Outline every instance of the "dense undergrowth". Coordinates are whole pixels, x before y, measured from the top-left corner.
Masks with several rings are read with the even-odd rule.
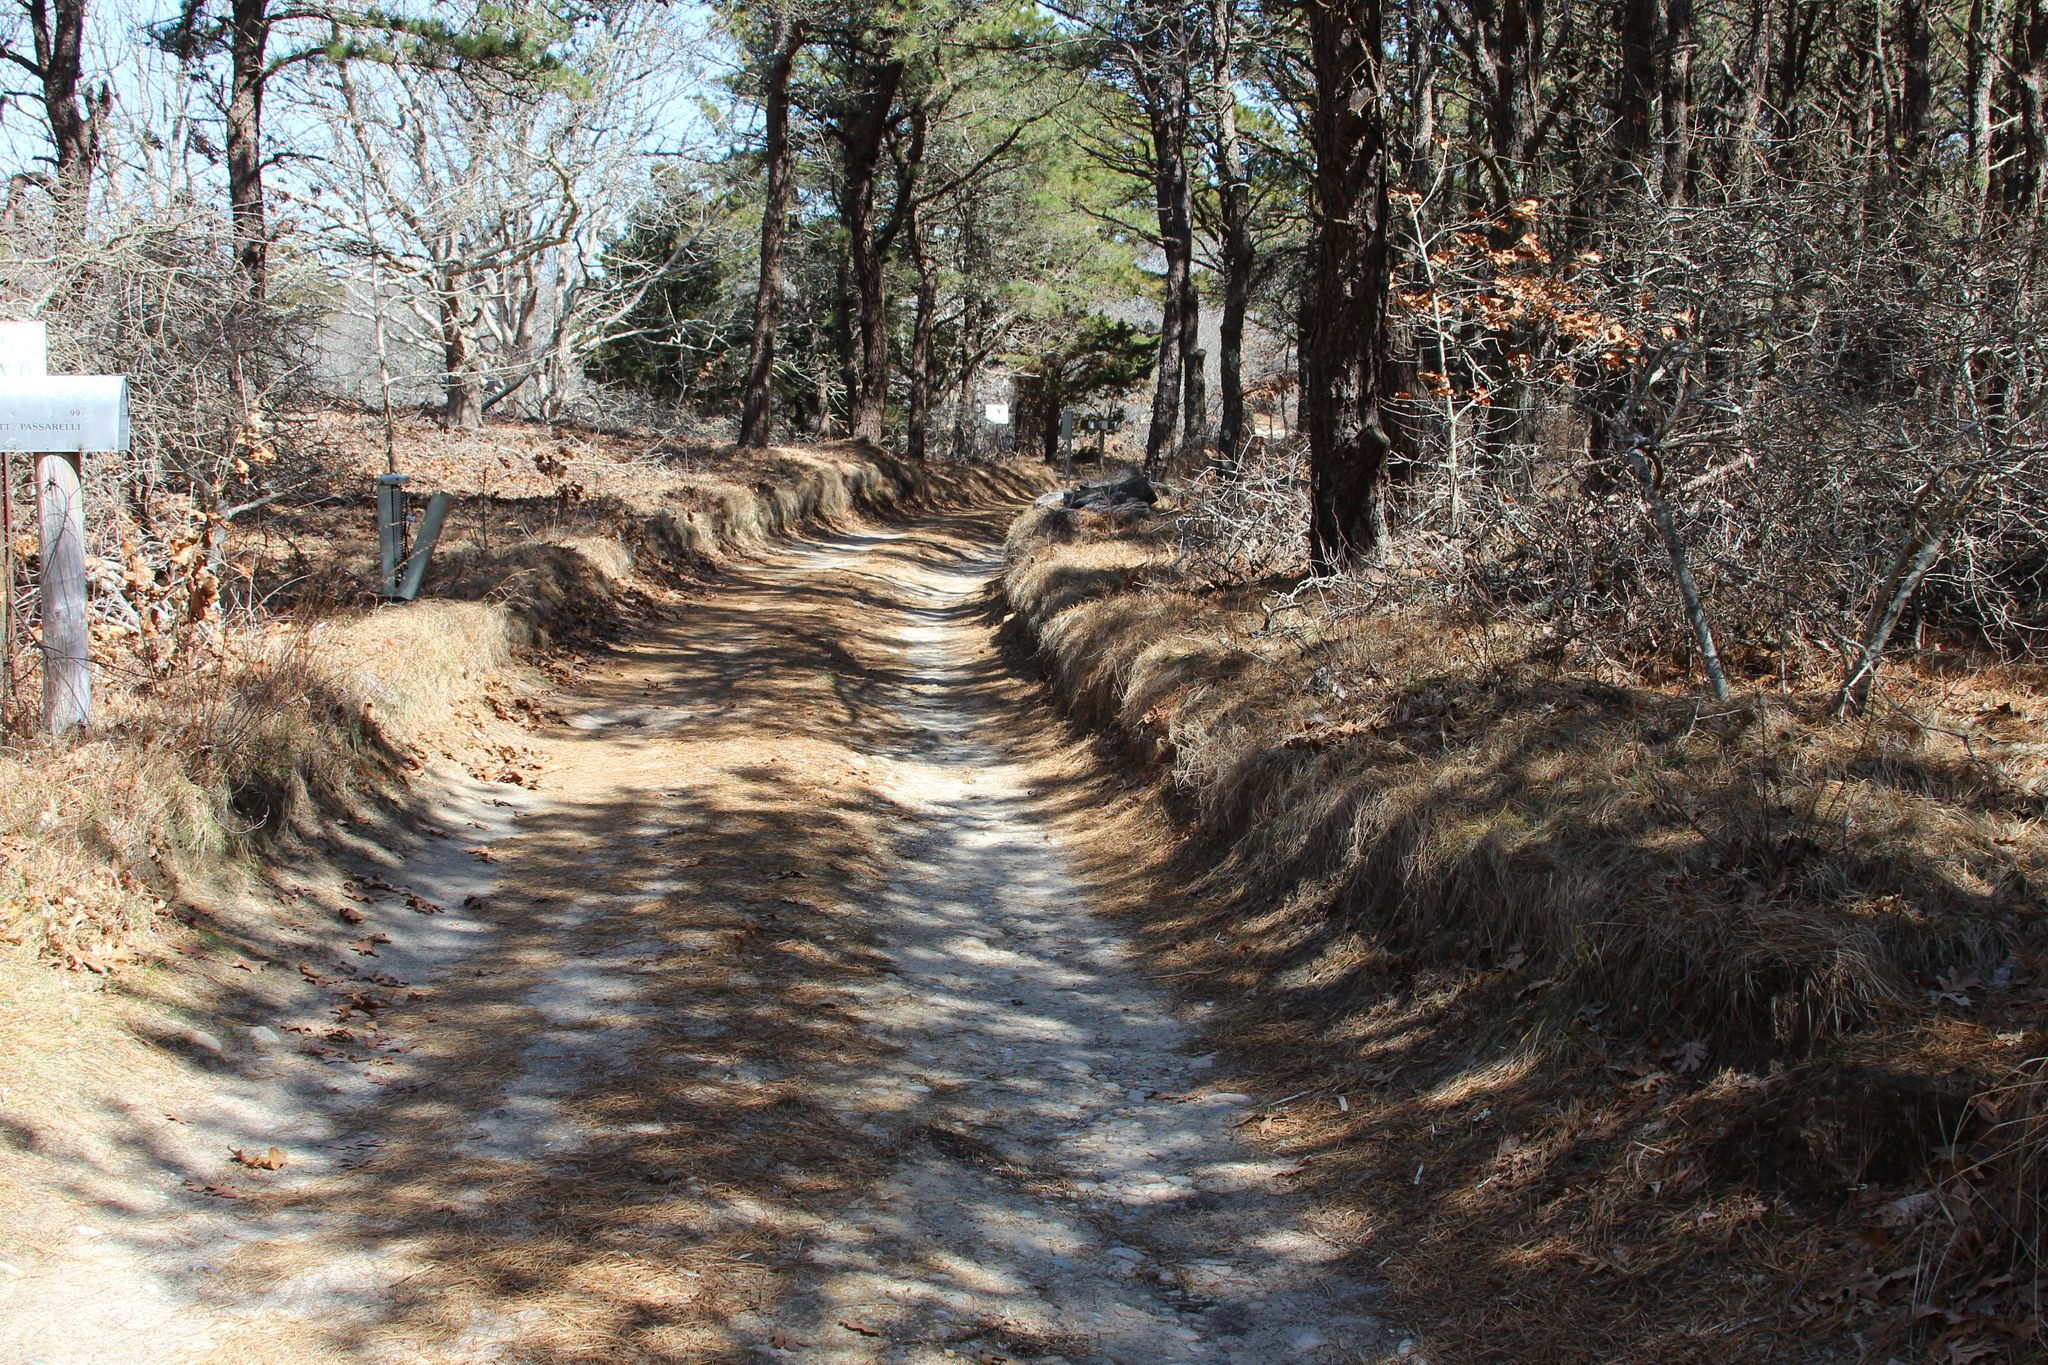
[[[2048,1048],[2048,846],[2040,669],[1920,660],[1862,720],[1832,720],[1827,679],[1807,691],[1760,677],[1725,706],[1638,678],[1617,683],[1560,667],[1529,628],[1416,606],[1324,613],[1279,582],[1219,586],[1186,572],[1170,527],[1041,510],[1014,531],[1005,585],[1013,622],[1074,711],[1154,760],[1169,813],[1187,835],[1173,893],[1131,907],[1175,976],[1210,999],[1235,1001],[1234,1036],[1301,1101],[1263,1126],[1304,1153],[1303,1179],[1362,1212],[1360,1250],[1405,1289],[1410,1319],[1451,1359],[2036,1358],[2043,1345],[2041,1061]]]
[[[543,648],[606,637],[643,604],[648,587],[700,579],[725,559],[811,524],[1024,488],[1018,476],[986,467],[914,466],[857,443],[750,453],[714,450],[666,451],[644,437],[514,425],[483,436],[447,435],[420,421],[409,428],[408,464],[425,488],[449,488],[459,498],[423,601],[382,606],[370,595],[375,553],[368,480],[381,453],[362,418],[325,413],[328,441],[310,452],[320,476],[299,502],[274,509],[229,544],[231,604],[203,644],[179,650],[174,668],[150,667],[151,641],[103,620],[95,630],[100,669],[96,726],[61,746],[16,735],[0,753],[0,937],[26,957],[108,974],[140,951],[180,884],[317,836],[324,820],[378,799],[403,799],[412,776],[437,754],[517,779],[518,754],[467,744],[478,709],[507,703],[489,695],[513,664]]]

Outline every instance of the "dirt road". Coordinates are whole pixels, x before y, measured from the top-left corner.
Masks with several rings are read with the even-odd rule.
[[[1002,516],[963,513],[895,529],[836,535],[749,566],[633,637],[549,699],[559,716],[529,739],[546,769],[538,794],[475,783],[429,817],[440,833],[360,879],[359,972],[311,967],[325,1010],[222,1041],[208,1096],[185,1107],[162,1153],[109,1152],[96,1214],[64,1245],[0,1285],[0,1357],[46,1361],[642,1360],[1270,1362],[1375,1360],[1393,1353],[1371,1314],[1371,1287],[1344,1276],[1278,1167],[1237,1134],[1257,1098],[1219,1085],[1188,1012],[1177,1012],[1091,900],[1066,843],[1087,827],[1088,787],[1019,736],[1050,725],[994,654],[981,589],[996,567]],[[234,1188],[208,1193],[194,1167],[228,1143],[287,1154],[282,1170],[230,1168]]]

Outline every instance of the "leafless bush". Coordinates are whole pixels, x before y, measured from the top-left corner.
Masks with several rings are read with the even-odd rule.
[[[129,645],[106,660],[109,668],[131,670],[142,687],[167,676],[193,658],[218,652],[223,614],[246,601],[235,592],[225,539],[234,518],[271,496],[295,468],[288,412],[300,396],[307,316],[302,307],[250,305],[234,283],[225,231],[210,215],[113,217],[85,243],[59,239],[51,224],[15,217],[0,234],[0,312],[47,322],[52,373],[120,373],[130,378],[132,450],[122,455],[86,455],[88,562],[97,633]],[[34,542],[24,515],[32,492],[26,460],[15,460],[12,499],[18,512],[7,564],[20,584],[17,627],[33,620],[36,607]],[[19,662],[9,724],[23,723],[22,698],[34,696],[32,654]]]
[[[1554,259],[1534,199],[1492,218],[1415,231],[1397,307],[1414,380],[1384,407],[1396,439],[1396,501],[1407,530],[1394,574],[1339,594],[1348,601],[1432,582],[1441,601],[1538,625],[1560,658],[1703,664],[1718,692],[1722,662],[1753,677],[1834,671],[1846,707],[1856,703],[1900,625],[2019,655],[2036,653],[2048,628],[2048,537],[2042,452],[2048,448],[2048,298],[2038,274],[2039,244],[2023,235],[1956,241],[1919,200],[1874,204],[1868,186],[1784,182],[1698,209],[1623,204],[1604,225],[1606,250]],[[1208,475],[1191,494],[1182,526],[1188,572],[1211,581],[1243,581],[1298,568],[1299,476],[1293,462],[1253,458],[1234,480]]]
[[[1249,441],[1244,457],[1232,467],[1208,467],[1187,484],[1177,521],[1183,571],[1210,584],[1251,581],[1298,570],[1305,560],[1300,530],[1307,517],[1306,442],[1300,438]]]

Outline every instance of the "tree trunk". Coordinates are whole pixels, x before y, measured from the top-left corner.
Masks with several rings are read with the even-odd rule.
[[[1155,390],[1146,444],[1146,469],[1156,471],[1163,466],[1176,441],[1186,354],[1192,347],[1189,312],[1193,241],[1190,190],[1186,161],[1187,85],[1184,71],[1168,70],[1154,73],[1146,101],[1154,152],[1156,209],[1165,264],[1161,335]],[[1178,52],[1170,52],[1162,59],[1169,64],[1183,59]]]
[[[888,340],[886,310],[886,260],[875,239],[873,206],[870,200],[864,211],[857,211],[848,223],[854,333],[850,433],[854,439],[879,444],[885,435]]]
[[[1712,630],[1670,502],[1643,452],[1642,443],[1626,430],[1610,433],[1610,448],[1621,450],[1652,513],[1653,521],[1665,546],[1686,618],[1701,657],[1712,695],[1719,701],[1727,701],[1729,690]]]
[[[2015,15],[2011,64],[2011,107],[2018,120],[2012,135],[2017,144],[2011,151],[2003,200],[2017,217],[2037,217],[2045,211],[2044,198],[2048,198],[2048,103],[2048,6],[2043,0],[2027,0],[2025,9]]]
[[[1242,369],[1243,343],[1254,255],[1250,224],[1250,185],[1244,167],[1236,116],[1235,41],[1238,0],[1212,0],[1212,21],[1216,50],[1212,90],[1221,229],[1220,253],[1223,270],[1223,298],[1219,329],[1219,365],[1220,409],[1217,445],[1222,461],[1235,463],[1245,438],[1246,410]]]
[[[861,113],[844,139],[846,165],[840,204],[842,224],[848,235],[856,343],[851,401],[851,434],[854,439],[879,444],[884,436],[889,373],[886,304],[886,244],[878,239],[875,188],[880,159],[894,99],[906,67],[899,57],[872,69],[872,77],[864,89]]]
[[[1796,155],[1796,142],[1805,127],[1803,100],[1812,70],[1812,55],[1824,16],[1823,7],[1803,0],[1785,0],[1785,30],[1774,71],[1769,103],[1776,117],[1775,142],[1790,149],[1787,156]]]
[[[745,447],[765,447],[773,441],[772,409],[775,342],[783,275],[783,261],[793,167],[788,138],[790,74],[803,40],[803,27],[778,10],[771,40],[771,59],[764,80],[766,193],[762,219],[758,284],[754,303],[745,392],[738,444]]]
[[[82,45],[87,6],[85,0],[35,0],[28,8],[42,98],[55,155],[54,195],[60,220],[68,236],[83,232],[92,178],[99,159],[99,118],[111,94],[104,90],[97,102],[82,92]]]
[[[1749,59],[1735,127],[1727,142],[1723,172],[1726,180],[1738,197],[1746,196],[1760,156],[1759,144],[1770,70],[1770,55],[1773,43],[1771,0],[1752,0],[1749,40]]]
[[[1682,205],[1687,199],[1692,143],[1692,67],[1696,46],[1692,0],[1667,0],[1665,15],[1665,48],[1662,77],[1661,112],[1665,153],[1661,184],[1663,203],[1673,206]]]
[[[858,354],[856,346],[856,303],[849,257],[841,256],[837,263],[833,297],[832,334],[839,351],[840,391],[837,396],[850,421],[853,399],[859,385]],[[821,356],[818,381],[820,401],[820,434],[829,436],[832,432],[845,430],[836,420],[838,414],[833,411],[826,367]]]
[[[1153,403],[1147,433],[1145,468],[1157,473],[1170,453],[1177,433],[1182,382],[1184,303],[1188,289],[1188,263],[1174,251],[1169,250]]]
[[[1923,488],[1910,513],[1909,534],[1896,555],[1874,600],[1855,654],[1835,699],[1835,714],[1842,719],[1866,706],[1883,653],[1909,601],[1948,543],[1965,509],[1988,478],[1988,469],[1965,477],[1951,494],[1937,502],[1938,480],[1932,480]]]
[[[973,450],[973,413],[979,374],[986,352],[978,348],[980,329],[987,321],[990,310],[986,300],[971,300],[964,311],[960,332],[961,339],[959,373],[955,383],[955,399],[953,407],[953,449],[955,458],[966,458]]]
[[[1903,70],[1898,115],[1898,164],[1904,179],[1917,183],[1926,169],[1929,148],[1932,95],[1931,56],[1931,35],[1923,0],[1901,0],[1896,41],[1902,56]]]
[[[266,295],[267,249],[266,199],[263,180],[262,107],[267,75],[267,52],[271,18],[268,0],[232,0],[230,19],[230,86],[225,136],[229,197],[236,270],[246,301],[261,304]]]
[[[973,453],[973,431],[974,397],[979,377],[980,361],[971,353],[966,357],[954,387],[955,397],[953,413],[953,454],[956,459],[964,459]]]
[[[1544,0],[1472,0],[1470,7],[1480,53],[1480,73],[1488,132],[1501,180],[1495,191],[1505,199],[1527,191],[1535,157],[1544,17]]]
[[[1972,0],[1966,39],[1966,141],[1969,163],[1969,185],[1972,210],[1980,219],[1990,192],[1993,162],[1992,127],[1992,99],[2007,0]]]
[[[932,403],[933,357],[938,304],[939,276],[937,257],[932,253],[915,199],[906,203],[904,233],[917,276],[914,328],[909,361],[909,405],[907,415],[906,454],[911,461],[923,462],[927,457],[927,445]]]
[[[1302,335],[1303,407],[1309,442],[1310,498],[1309,554],[1318,572],[1334,572],[1380,558],[1389,542],[1384,481],[1389,443],[1381,422],[1379,389],[1387,348],[1386,309],[1390,263],[1380,0],[1309,0],[1306,11],[1313,84],[1310,130],[1313,151],[1314,264]]]
[[[483,384],[478,369],[473,324],[467,314],[465,294],[457,281],[444,275],[440,289],[440,317],[445,369],[443,423],[449,430],[477,430],[483,426]]]
[[[1653,135],[1653,102],[1658,86],[1657,49],[1661,15],[1658,0],[1624,0],[1620,18],[1614,134],[1619,181],[1639,187],[1652,149]]]
[[[1408,31],[1408,105],[1413,122],[1411,139],[1404,160],[1409,188],[1428,196],[1436,185],[1443,157],[1436,143],[1436,124],[1438,111],[1437,68],[1440,43],[1432,7],[1421,0],[1410,0],[1405,20]],[[1418,214],[1426,212],[1428,203],[1415,206]]]

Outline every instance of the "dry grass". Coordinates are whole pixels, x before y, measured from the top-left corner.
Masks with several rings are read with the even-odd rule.
[[[1236,1000],[1235,1038],[1309,1100],[1269,1122],[1270,1135],[1310,1155],[1311,1185],[1377,1224],[1369,1254],[1397,1275],[1433,1345],[1455,1359],[1692,1359],[1746,1346],[1860,1357],[1851,1340],[2019,1357],[2041,1346],[2038,1187],[2017,1176],[2038,1130],[2014,1119],[2014,1066],[2041,1053],[2048,974],[2041,679],[2027,672],[1932,669],[1894,680],[1894,705],[1858,725],[1829,722],[1823,696],[1760,689],[1717,714],[1678,688],[1564,672],[1526,633],[1417,610],[1269,615],[1276,585],[1217,590],[1181,580],[1167,532],[1038,515],[1013,534],[1007,601],[1065,702],[1154,761],[1185,846],[1167,881],[1129,906],[1173,972],[1208,999]]]

